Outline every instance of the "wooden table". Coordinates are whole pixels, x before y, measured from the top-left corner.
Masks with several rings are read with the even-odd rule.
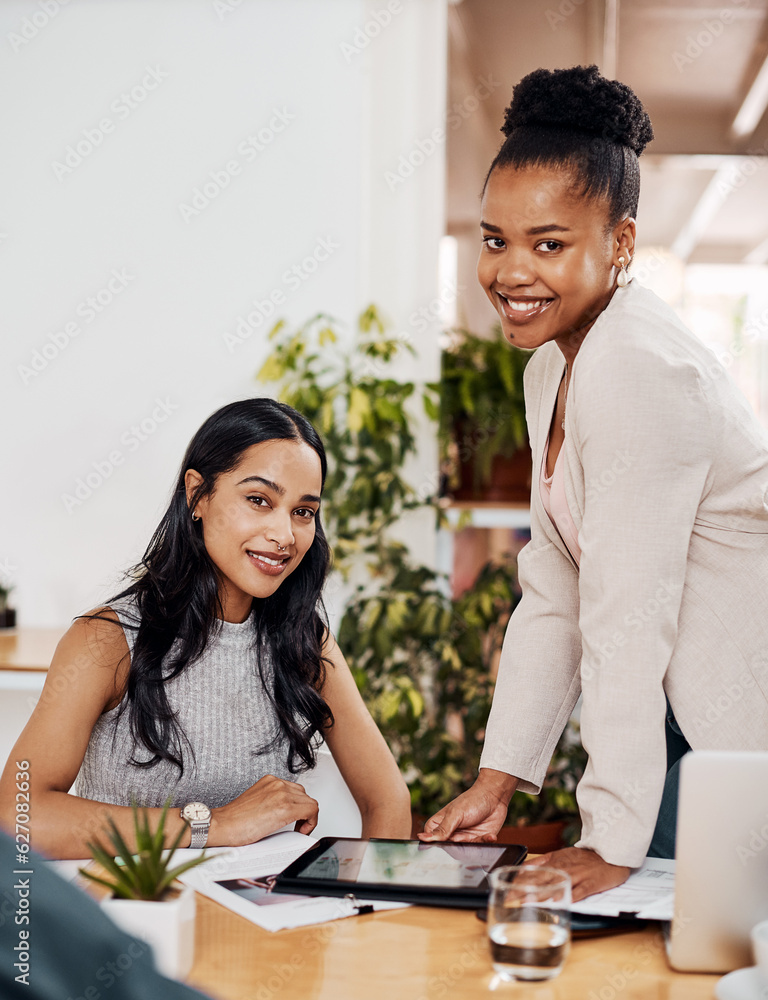
[[[58,642],[67,629],[63,628],[44,629],[40,628],[19,628],[10,630],[0,630],[0,670],[15,671],[47,672],[49,666]]]
[[[224,907],[197,894],[196,962],[187,981],[218,1000],[455,1000],[496,997],[529,1000],[711,1000],[718,976],[673,973],[667,965],[662,937],[657,924],[635,933],[575,940],[562,974],[549,983],[529,984],[498,982],[493,975],[484,925],[472,912],[419,907],[347,918],[326,924],[273,933],[265,931]]]
[[[673,973],[667,965],[662,938],[656,924],[635,933],[575,940],[563,973],[549,984],[498,983],[492,971],[484,925],[471,912],[420,907],[347,918],[326,924],[273,933],[263,930],[219,904],[197,894],[196,959],[188,981],[217,1000],[467,1000],[490,996],[539,1000],[711,1000],[718,976]],[[10,634],[0,632],[0,671],[46,672],[63,629],[19,629]]]

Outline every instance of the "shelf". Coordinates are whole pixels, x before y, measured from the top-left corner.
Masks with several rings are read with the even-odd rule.
[[[461,518],[467,520],[461,528],[474,528],[486,530],[500,529],[507,530],[530,530],[530,505],[526,503],[512,503],[504,504],[488,502],[454,501],[444,507],[443,511],[449,525],[438,530],[436,541],[436,567],[448,580],[454,577],[454,562],[455,535]]]
[[[498,528],[521,529],[530,528],[530,505],[522,503],[516,504],[502,504],[487,502],[455,501],[443,509],[449,524],[454,528],[458,526],[461,517],[469,514],[469,519],[465,526],[469,526],[481,528]]]

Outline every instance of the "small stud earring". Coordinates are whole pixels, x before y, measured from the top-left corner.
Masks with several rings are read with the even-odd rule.
[[[617,286],[624,288],[629,284],[630,278],[627,272],[627,263],[622,255],[619,259],[621,268],[617,277]]]

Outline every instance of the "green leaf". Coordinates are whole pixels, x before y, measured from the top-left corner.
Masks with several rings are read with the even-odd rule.
[[[424,711],[425,705],[422,695],[414,688],[409,688],[406,693],[412,709],[413,714],[416,718],[420,718]]]
[[[350,430],[356,434],[362,430],[366,416],[370,413],[370,402],[368,396],[364,391],[357,387],[353,387],[350,392],[349,405],[347,416],[347,423]]]
[[[109,818],[110,834],[110,839],[116,849],[118,855],[123,861],[128,871],[135,877],[136,867],[136,863],[134,858],[112,818]]]
[[[160,883],[160,889],[161,893],[176,879],[184,872],[208,860],[210,856],[204,853],[200,857],[191,859],[166,872]]]
[[[270,330],[268,334],[268,340],[273,341],[285,327],[287,322],[283,319],[279,319],[273,326]]]
[[[131,899],[138,898],[125,886],[116,884],[82,868],[78,868],[78,872],[82,875],[90,880],[103,886],[110,890],[113,895],[125,899]]]
[[[423,404],[426,415],[433,421],[438,421],[440,417],[440,409],[439,404],[426,395],[423,395]]]
[[[408,608],[406,602],[401,599],[394,599],[387,602],[385,616],[387,624],[393,632],[399,630],[403,626],[408,614]]]
[[[266,360],[256,375],[257,380],[265,383],[278,381],[284,376],[286,368],[285,363],[276,355],[272,353]]]
[[[109,853],[99,840],[92,842],[88,842],[87,844],[92,856],[108,873],[113,875],[116,880],[120,882],[130,882],[130,873],[125,869],[118,865],[113,855]]]

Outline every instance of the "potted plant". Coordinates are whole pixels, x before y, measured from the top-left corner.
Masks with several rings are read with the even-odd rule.
[[[280,320],[268,334],[275,347],[256,376],[261,383],[278,383],[278,397],[304,414],[317,428],[323,438],[330,465],[324,493],[327,498],[326,531],[333,544],[334,566],[345,575],[361,560],[376,568],[388,558],[387,530],[406,512],[431,501],[419,497],[401,475],[405,460],[415,452],[413,399],[419,397],[430,419],[437,418],[435,388],[425,383],[417,394],[415,382],[393,379],[390,368],[399,352],[415,353],[411,345],[385,335],[385,324],[373,305],[359,315],[356,348],[350,352],[344,338],[337,332],[330,317],[319,313],[293,333]]]
[[[532,352],[513,347],[508,343],[497,324],[490,338],[483,338],[463,330],[452,331],[449,346],[442,352],[441,365],[439,441],[444,478],[442,492],[455,500],[507,502],[529,502],[531,486],[531,456],[526,426],[523,387],[523,372]]]
[[[16,610],[10,607],[8,599],[13,587],[0,583],[0,628],[14,628],[16,625]]]
[[[415,835],[427,817],[472,785],[477,774],[494,687],[493,670],[509,617],[520,598],[512,565],[486,563],[472,588],[457,598],[447,596],[436,575],[424,567],[412,568],[405,559],[388,568],[382,589],[359,587],[356,599],[347,606],[338,639],[366,702],[410,785]],[[508,825],[498,839],[544,852],[576,841],[579,828],[575,789],[587,763],[575,723],[569,725],[560,739],[540,795],[517,793],[509,806]]]
[[[322,313],[292,333],[281,320],[269,333],[274,348],[257,375],[258,381],[276,384],[277,396],[307,416],[323,435],[328,458],[326,531],[334,552],[334,565],[349,577],[364,564],[370,572],[356,575],[357,587],[340,624],[338,639],[363,697],[381,729],[409,785],[414,815],[423,819],[470,786],[476,775],[494,685],[493,670],[509,617],[519,598],[513,562],[485,565],[471,589],[456,599],[449,597],[447,582],[427,566],[414,565],[405,546],[393,539],[388,531],[404,512],[427,506],[443,517],[438,497],[418,495],[402,476],[403,464],[415,451],[416,400],[448,441],[448,413],[459,412],[459,398],[467,395],[479,427],[491,412],[499,424],[502,399],[513,429],[497,428],[496,444],[477,440],[482,465],[504,441],[515,443],[523,426],[522,371],[528,355],[514,351],[503,339],[490,342],[466,335],[451,367],[442,362],[449,379],[439,384],[404,383],[392,375],[392,364],[399,351],[413,352],[409,344],[388,336],[379,313],[372,305],[359,317],[357,343],[352,350]],[[509,814],[513,823],[559,820],[551,846],[559,846],[565,822],[579,817],[573,792],[586,758],[571,726],[561,740],[541,796],[515,795]],[[463,366],[476,341],[491,372],[489,390]],[[515,827],[512,840],[529,843],[528,832]]]
[[[80,868],[80,874],[108,889],[112,894],[102,899],[101,905],[109,917],[124,930],[150,945],[154,954],[156,968],[162,975],[179,979],[189,973],[194,955],[195,896],[193,888],[174,881],[187,870],[209,859],[205,854],[171,868],[170,863],[186,831],[184,825],[170,847],[166,849],[165,824],[168,807],[166,802],[156,829],[151,831],[147,809],[140,810],[133,803],[133,818],[137,851],[131,852],[111,817],[109,821],[109,838],[115,852],[107,850],[99,840],[87,844],[91,854],[102,870],[101,874]]]

